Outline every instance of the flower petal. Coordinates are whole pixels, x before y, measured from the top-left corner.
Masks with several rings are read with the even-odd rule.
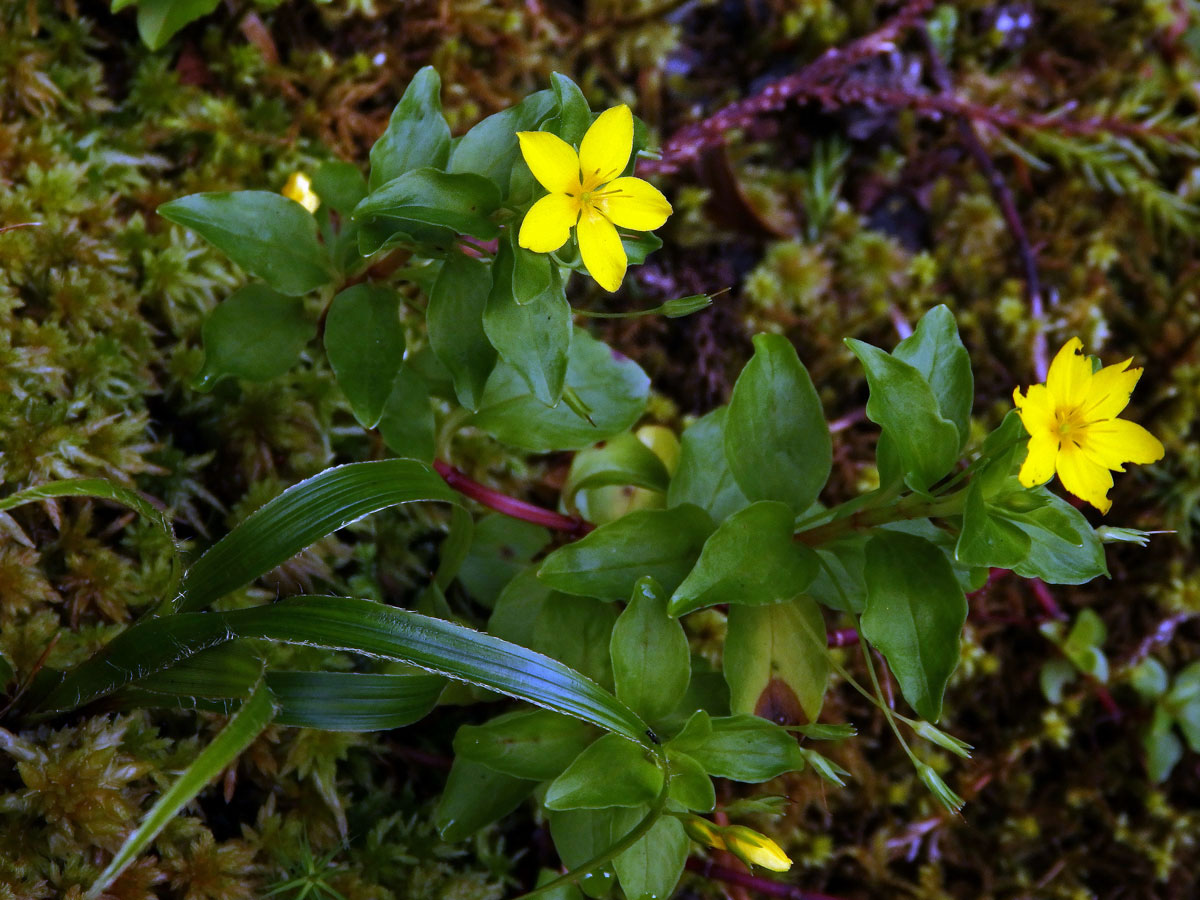
[[[580,167],[579,158],[573,147],[555,135],[545,132],[517,132],[522,155],[534,176],[542,186],[552,193],[578,193],[580,189]]]
[[[518,242],[521,247],[540,253],[548,253],[558,250],[569,238],[570,228],[574,226],[579,215],[579,204],[576,199],[560,193],[552,193],[540,199],[529,209],[520,227]]]
[[[634,177],[620,177],[606,184],[594,197],[596,206],[617,226],[638,231],[651,231],[662,226],[672,212],[672,207],[660,191],[644,180]]]
[[[1107,513],[1111,506],[1107,495],[1113,484],[1111,473],[1106,467],[1092,460],[1075,445],[1064,443],[1057,456],[1056,467],[1064,488],[1072,494],[1096,507],[1102,513]]]
[[[1139,424],[1121,418],[1089,424],[1084,432],[1083,451],[1091,460],[1110,469],[1124,472],[1124,463],[1146,464],[1156,462],[1164,456],[1164,447],[1160,441]]]
[[[1127,405],[1131,394],[1142,374],[1142,368],[1128,369],[1131,359],[1121,363],[1105,367],[1093,374],[1086,407],[1083,412],[1085,419],[1092,421],[1115,418]]]
[[[580,146],[579,158],[584,192],[590,191],[614,179],[624,170],[632,152],[633,134],[633,118],[629,106],[622,104],[600,114],[585,133]]]
[[[1054,359],[1049,369],[1046,385],[1056,405],[1060,407],[1081,406],[1087,402],[1088,392],[1092,377],[1092,369],[1090,361],[1082,353],[1082,341],[1076,337],[1069,340],[1060,350]]]
[[[592,277],[601,287],[610,292],[616,291],[621,285],[627,266],[627,257],[616,229],[599,211],[589,207],[583,210],[577,229],[578,242],[582,259]]]
[[[1025,397],[1021,395],[1019,389],[1014,389],[1013,401],[1023,425],[1031,436],[1047,430],[1056,430],[1057,426],[1053,401],[1045,385],[1039,384],[1030,387]]]
[[[1021,484],[1026,487],[1033,487],[1047,482],[1054,476],[1056,459],[1059,451],[1059,442],[1053,434],[1047,431],[1039,431],[1029,440],[1027,454],[1018,475]]]

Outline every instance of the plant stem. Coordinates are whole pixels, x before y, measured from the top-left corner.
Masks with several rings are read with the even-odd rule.
[[[581,537],[591,531],[594,526],[584,520],[564,515],[509,496],[476,482],[460,470],[440,460],[434,460],[433,467],[451,488],[493,510],[507,516],[566,533],[575,537]]]
[[[606,866],[644,837],[663,815],[668,798],[671,779],[665,753],[661,748],[658,754],[659,767],[663,777],[663,783],[659,795],[653,802],[645,817],[626,835],[599,855],[549,882],[521,896],[518,900],[525,900],[570,884],[575,884],[585,876]]]
[[[960,491],[948,496],[931,500],[915,495],[911,495],[891,506],[876,508],[864,508],[820,526],[796,534],[795,539],[810,546],[820,546],[856,531],[861,531],[892,522],[924,518],[942,517],[960,514],[965,503],[965,491]]]

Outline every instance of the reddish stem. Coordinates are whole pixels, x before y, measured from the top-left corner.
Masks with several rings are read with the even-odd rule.
[[[827,645],[830,647],[842,647],[858,644],[860,639],[857,629],[852,628],[830,630],[827,634]]]
[[[796,886],[783,883],[694,858],[689,858],[686,864],[687,869],[703,877],[746,888],[770,897],[784,898],[784,900],[840,900],[829,895],[804,890]]]
[[[1048,618],[1065,621],[1068,617],[1058,605],[1049,589],[1044,582],[1036,578],[1029,578],[1027,580],[1037,600]]]
[[[434,460],[434,468],[451,488],[493,510],[507,516],[580,537],[591,531],[594,526],[578,518],[563,515],[506,495],[477,482],[458,469],[440,460]]]

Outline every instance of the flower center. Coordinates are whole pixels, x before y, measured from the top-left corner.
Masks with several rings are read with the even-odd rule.
[[[1069,442],[1079,447],[1084,435],[1084,431],[1088,423],[1084,417],[1079,407],[1066,408],[1068,409],[1059,408],[1055,410],[1055,430],[1061,444]]]

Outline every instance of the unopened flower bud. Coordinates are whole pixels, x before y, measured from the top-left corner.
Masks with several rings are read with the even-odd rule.
[[[953,792],[932,767],[924,763],[916,763],[918,777],[941,803],[950,811],[956,813],[960,811],[964,805],[963,799]]]
[[[727,849],[749,866],[758,866],[772,871],[785,872],[791,868],[792,861],[774,841],[746,826],[735,825],[721,830]]]
[[[725,849],[726,845],[721,836],[720,829],[708,820],[698,816],[687,814],[679,816],[686,834],[693,840],[702,845],[716,849]]]
[[[295,171],[289,178],[280,192],[283,196],[298,203],[311,213],[315,213],[321,202],[317,194],[313,191],[311,180],[303,172]]]

